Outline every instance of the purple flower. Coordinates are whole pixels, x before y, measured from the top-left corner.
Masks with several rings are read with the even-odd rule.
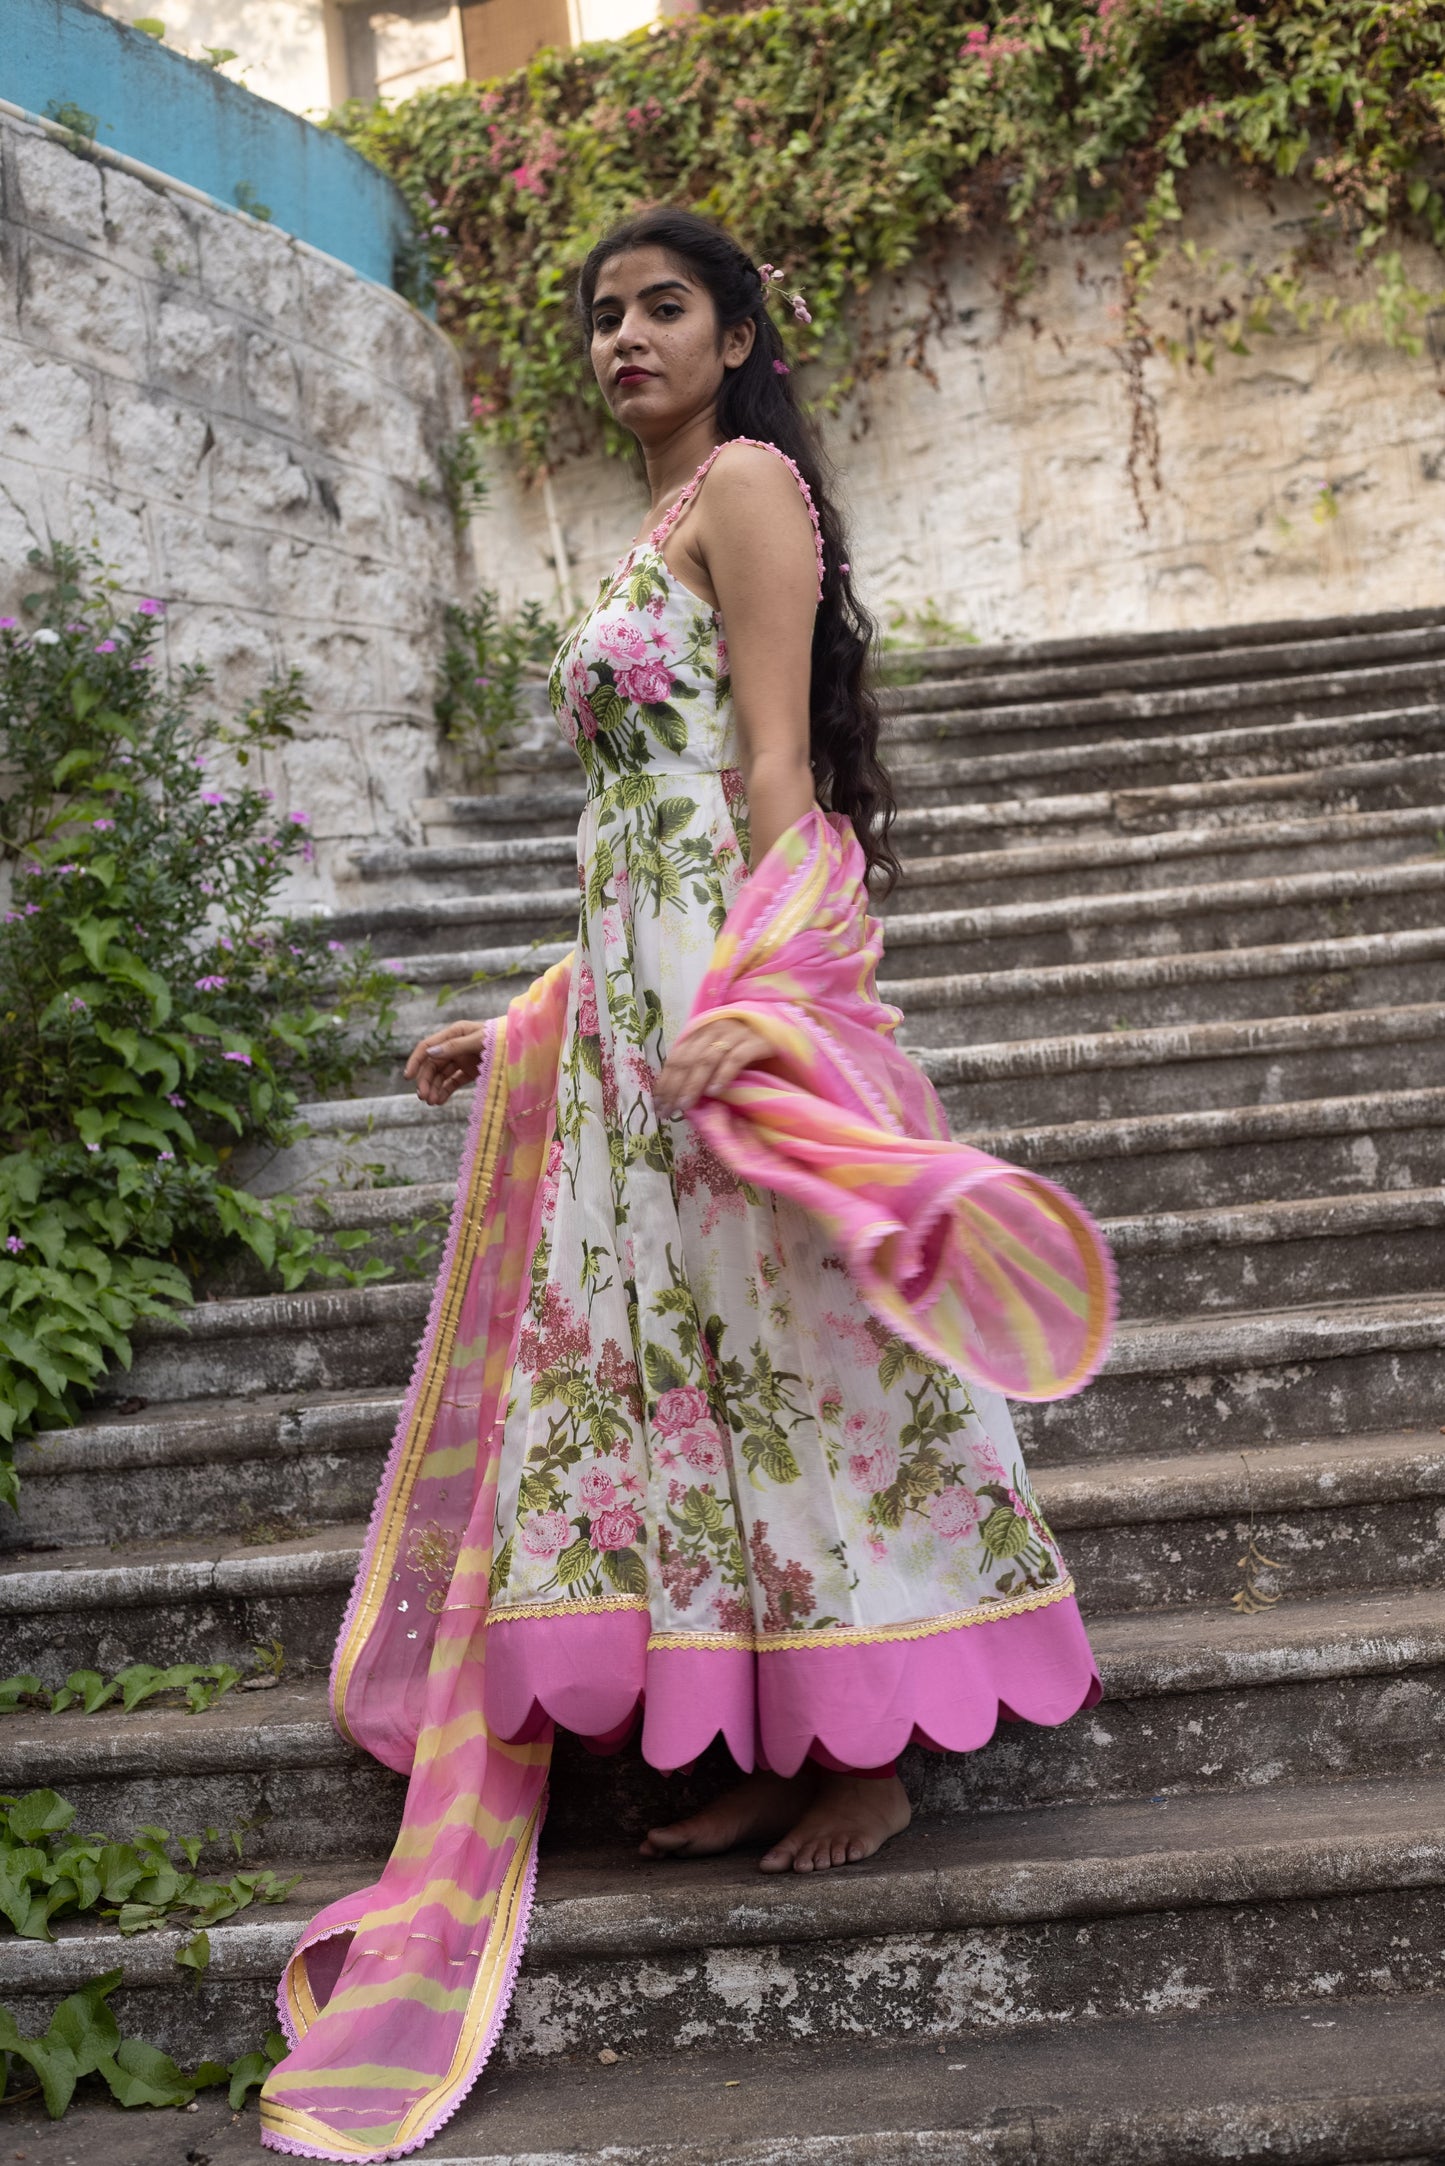
[[[67,632],[77,632],[86,629],[82,621],[74,621],[66,624],[64,628]]]
[[[490,688],[491,680],[488,676],[479,675],[474,680],[477,685],[486,688]]]
[[[19,621],[10,617],[0,618],[0,629],[16,629]]]
[[[772,366],[775,374],[784,377],[790,375],[791,371],[789,365],[781,359],[774,359]]]
[[[274,801],[274,791],[268,788],[262,788],[258,793],[262,800],[268,803]]]
[[[26,903],[24,910],[24,915],[38,914],[42,907],[39,903],[32,901]]]
[[[234,953],[233,943],[226,935],[222,934],[218,936],[218,945],[223,949],[229,953]]]
[[[178,1093],[169,1093],[166,1100],[173,1108],[184,1109],[187,1103],[186,1099]]]
[[[93,828],[98,831],[107,832],[114,829],[115,821],[108,817],[98,817],[92,821]]]
[[[209,882],[203,881],[199,884],[201,893],[209,897],[214,895],[216,891],[214,885]]]
[[[202,991],[217,991],[225,988],[227,981],[223,975],[209,974],[194,981],[195,989]]]
[[[80,996],[72,996],[68,1004],[70,1012],[78,1014],[88,1012],[88,1003]]]
[[[42,865],[36,862],[32,862],[25,867],[25,872],[28,877],[39,877],[43,876],[44,869]]]
[[[4,922],[9,923],[15,922],[20,918],[21,912],[10,910],[5,913]]]
[[[24,1240],[17,1235],[8,1236],[5,1245],[7,1250],[14,1255],[18,1255],[24,1252],[26,1247]]]
[[[250,1067],[253,1063],[251,1055],[240,1051],[226,1051],[223,1055],[224,1060]]]
[[[106,653],[114,653],[116,649],[116,642],[112,640],[104,640],[95,645],[94,651],[99,654]]]
[[[288,952],[294,957],[301,957],[304,952],[302,948],[294,944],[288,944]]]
[[[334,939],[327,942],[327,946],[328,952],[335,954],[341,954],[345,952],[345,943]]]
[[[131,662],[129,666],[132,671],[142,671],[151,666],[153,659],[150,655],[145,655]]]
[[[159,599],[147,598],[137,602],[136,607],[137,613],[149,617],[159,617],[163,615],[165,610],[165,603]]]
[[[83,1145],[86,1151],[92,1153],[97,1153],[100,1148],[99,1144],[91,1142],[87,1142]]]
[[[174,1152],[167,1150],[163,1150],[158,1153],[158,1160],[165,1161],[174,1162],[175,1156]]]
[[[224,794],[217,791],[208,790],[200,793],[202,801],[209,806],[216,808],[223,806],[225,802]]]
[[[311,816],[307,811],[292,811],[286,816],[291,824],[304,827],[310,824]]]

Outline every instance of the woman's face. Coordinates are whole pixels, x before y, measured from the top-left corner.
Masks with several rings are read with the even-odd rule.
[[[714,406],[726,371],[744,361],[753,344],[755,328],[750,320],[719,335],[716,310],[710,294],[688,265],[651,245],[610,257],[601,267],[591,311],[590,357],[600,387],[615,418],[645,442],[661,437]]]

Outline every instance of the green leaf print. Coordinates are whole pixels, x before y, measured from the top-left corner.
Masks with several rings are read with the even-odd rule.
[[[654,1342],[649,1341],[645,1347],[644,1363],[647,1379],[654,1393],[659,1397],[667,1391],[687,1384],[690,1378],[670,1352]]]
[[[588,1573],[594,1562],[594,1553],[587,1538],[581,1536],[558,1555],[556,1562],[556,1576],[559,1586],[565,1588],[572,1585]]]
[[[686,797],[674,797],[663,800],[656,808],[655,831],[659,842],[665,843],[684,830],[693,816],[696,809],[693,801]]]
[[[627,596],[634,608],[641,608],[655,595],[667,593],[665,582],[644,563],[633,571],[627,583]]]
[[[742,1436],[741,1447],[744,1460],[755,1478],[760,1474],[768,1480],[778,1484],[793,1483],[801,1478],[801,1470],[781,1430],[775,1429],[767,1432],[749,1431]]]
[[[600,683],[588,694],[589,702],[601,731],[608,731],[619,725],[625,718],[625,707],[620,697],[610,683]]]
[[[679,754],[686,750],[688,738],[687,727],[681,715],[669,703],[644,704],[639,709],[653,733],[664,747],[674,753]],[[596,712],[596,694],[592,703]],[[599,724],[603,717],[599,714]]]
[[[618,1591],[644,1600],[648,1593],[648,1574],[642,1559],[635,1550],[628,1549],[602,1551],[600,1560],[604,1575]]]
[[[494,1559],[489,1577],[489,1596],[494,1599],[507,1582],[510,1574],[513,1557],[513,1541],[509,1537]]]
[[[999,1506],[980,1525],[980,1537],[988,1556],[998,1560],[1017,1558],[1029,1544],[1031,1533],[1028,1521],[1005,1506]]]
[[[905,1371],[907,1365],[905,1349],[902,1342],[895,1338],[886,1346],[878,1366],[878,1379],[881,1387],[885,1390],[891,1389]]]
[[[604,892],[614,873],[614,859],[611,845],[605,836],[599,835],[594,845],[591,871],[588,884],[587,897],[589,914],[598,915],[603,908]]]
[[[655,777],[645,772],[632,772],[620,778],[613,793],[616,801],[621,808],[628,810],[643,809],[654,801],[658,785]]]
[[[594,1079],[600,1080],[602,1073],[602,1054],[600,1037],[579,1036],[578,1043],[579,1054],[583,1065]]]
[[[696,1489],[688,1491],[678,1516],[683,1526],[700,1534],[714,1536],[722,1532],[725,1524],[725,1514],[721,1505],[712,1493]]]

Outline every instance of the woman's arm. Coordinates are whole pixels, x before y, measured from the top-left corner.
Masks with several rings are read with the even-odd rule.
[[[780,459],[765,449],[741,444],[724,449],[698,495],[695,511],[678,532],[693,575],[715,593],[725,626],[740,758],[749,810],[752,863],[758,863],[783,833],[813,808],[815,797],[810,759],[810,695],[812,636],[817,587],[816,554],[811,520],[793,475]],[[664,1116],[683,1112],[701,1096],[722,1090],[743,1068],[767,1057],[766,1041],[737,1021],[722,1020],[691,1032],[665,1063],[657,1083],[657,1105]]]

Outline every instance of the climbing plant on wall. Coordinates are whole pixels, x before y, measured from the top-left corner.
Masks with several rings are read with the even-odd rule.
[[[1353,317],[1396,343],[1416,341],[1431,297],[1407,278],[1400,245],[1411,234],[1445,249],[1445,9],[1440,0],[1048,0],[1013,11],[946,0],[839,0],[665,21],[619,42],[543,54],[509,79],[431,89],[392,109],[348,107],[338,121],[353,143],[398,178],[430,239],[440,316],[468,356],[477,426],[536,467],[607,432],[580,382],[570,311],[574,274],[590,242],[614,219],[647,200],[683,201],[719,218],[806,288],[813,322],[795,335],[797,358],[822,362],[833,398],[890,361],[926,361],[927,313],[886,337],[849,301],[885,275],[929,262],[956,236],[1001,240],[1005,296],[1016,301],[1037,271],[1042,243],[1063,229],[1117,232],[1124,292],[1121,346],[1136,367],[1154,349],[1209,366],[1219,345],[1239,347],[1274,321],[1345,310],[1342,283],[1305,277],[1329,247],[1351,252],[1369,274]],[[1292,258],[1250,278],[1204,263],[1218,292],[1182,329],[1150,323],[1150,286],[1178,239],[1189,172],[1214,161],[1261,185],[1292,179],[1310,189],[1315,215]]]

